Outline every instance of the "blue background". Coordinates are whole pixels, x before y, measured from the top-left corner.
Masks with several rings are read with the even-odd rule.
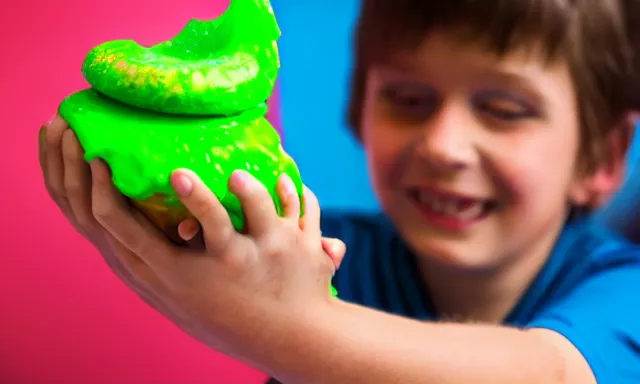
[[[377,202],[371,190],[362,150],[347,128],[346,117],[350,73],[352,29],[356,19],[359,4],[357,0],[325,1],[271,0],[283,33],[280,42],[282,68],[280,78],[281,116],[287,150],[298,163],[305,182],[317,195],[323,208],[345,208],[363,210],[377,209]]]

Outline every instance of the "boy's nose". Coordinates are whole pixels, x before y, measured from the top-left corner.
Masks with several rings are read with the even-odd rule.
[[[437,115],[428,121],[422,131],[416,150],[418,158],[434,171],[443,172],[449,172],[458,171],[468,167],[473,163],[475,156],[474,151],[472,125],[474,124],[471,118],[466,118],[466,112],[455,106],[443,106]]]

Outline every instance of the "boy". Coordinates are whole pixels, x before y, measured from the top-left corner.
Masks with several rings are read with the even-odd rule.
[[[258,223],[246,236],[225,234],[229,226],[216,218],[218,210],[195,176],[179,170],[173,177],[174,188],[202,225],[207,247],[229,256],[244,248],[255,264],[230,278],[219,270],[234,268],[228,261],[206,270],[175,264],[166,269],[158,260],[176,253],[155,237],[146,235],[125,217],[99,205],[106,200],[99,191],[108,173],[93,163],[94,213],[111,237],[107,258],[125,246],[134,252],[117,258],[131,267],[120,276],[134,286],[141,280],[148,285],[134,289],[183,328],[207,344],[287,380],[304,382],[423,383],[640,383],[640,250],[589,221],[585,214],[613,191],[623,176],[624,153],[630,133],[629,112],[640,109],[638,48],[640,44],[639,4],[625,0],[447,0],[364,0],[356,42],[356,55],[350,122],[365,148],[374,187],[386,215],[376,217],[329,215],[322,218],[322,235],[343,239],[349,251],[333,281],[344,303],[316,304],[316,290],[308,287],[326,275],[308,266],[315,262],[307,245],[273,218],[257,196],[263,193],[245,176],[232,177],[232,190],[239,196],[250,223]],[[211,295],[223,284],[237,306]],[[302,280],[284,272],[286,263],[307,274]],[[168,289],[162,289],[152,272],[171,277]],[[182,225],[183,237],[192,237],[194,222]],[[316,213],[313,200],[307,200],[307,216]],[[312,230],[313,221],[307,218],[302,231]],[[220,320],[233,307],[233,319]],[[156,249],[142,241],[154,237]],[[282,317],[276,309],[284,310],[293,320]],[[284,220],[297,217],[293,209]],[[255,330],[257,317],[264,328]]]

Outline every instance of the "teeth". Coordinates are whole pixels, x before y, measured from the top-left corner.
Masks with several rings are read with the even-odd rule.
[[[470,220],[479,217],[483,212],[484,208],[484,204],[482,203],[476,203],[461,211],[456,214],[457,217],[463,220]]]
[[[484,202],[479,202],[466,206],[462,208],[459,200],[451,199],[445,199],[437,197],[427,193],[419,193],[418,196],[419,202],[430,207],[430,209],[437,213],[443,214],[457,218],[461,220],[470,220],[476,218],[482,214],[484,209]]]
[[[459,211],[457,203],[454,201],[447,201],[443,203],[443,211],[445,214],[452,215],[456,215]]]

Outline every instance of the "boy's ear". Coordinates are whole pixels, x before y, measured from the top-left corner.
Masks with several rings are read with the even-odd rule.
[[[618,127],[612,131],[608,138],[609,156],[603,164],[588,176],[577,181],[573,187],[571,193],[573,202],[579,205],[588,207],[593,209],[601,207],[615,193],[620,189],[625,178],[626,172],[626,154],[632,142],[636,125],[640,116],[640,112],[629,112],[621,120]]]

